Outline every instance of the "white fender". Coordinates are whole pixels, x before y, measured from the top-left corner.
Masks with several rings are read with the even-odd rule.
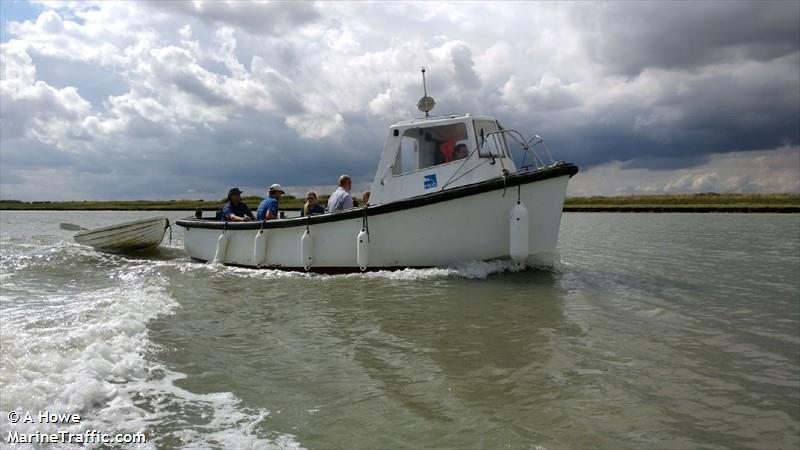
[[[313,262],[312,257],[313,253],[314,245],[313,237],[307,228],[301,238],[301,263],[305,270],[309,270]]]
[[[358,233],[356,242],[357,246],[357,262],[361,270],[364,271],[367,269],[369,258],[369,236],[368,232],[364,228]]]
[[[262,228],[257,234],[254,241],[253,260],[256,267],[260,267],[264,262],[266,258],[267,240],[267,233]]]
[[[225,258],[227,249],[229,242],[229,237],[224,230],[223,233],[219,236],[217,240],[217,244],[214,259],[214,261],[220,263],[224,263]]]
[[[519,202],[511,209],[510,219],[509,240],[509,255],[516,264],[522,265],[529,256],[529,216],[528,211],[523,203]]]

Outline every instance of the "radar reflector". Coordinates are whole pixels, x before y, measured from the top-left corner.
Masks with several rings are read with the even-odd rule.
[[[425,117],[429,117],[429,112],[435,107],[435,102],[433,98],[427,95],[426,81],[425,76],[426,69],[423,66],[421,69],[423,80],[423,84],[424,96],[418,101],[417,106],[420,111],[425,113]]]
[[[420,111],[426,113],[426,115],[433,109],[435,105],[435,101],[432,97],[428,96],[423,96],[418,102],[417,106]]]

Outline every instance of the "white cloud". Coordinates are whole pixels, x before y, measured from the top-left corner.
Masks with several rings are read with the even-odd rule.
[[[208,0],[187,1],[167,0],[150,3],[149,7],[160,9],[169,13],[179,15],[192,16],[209,23],[238,27],[256,34],[273,34],[277,35],[291,31],[295,28],[314,21],[320,17],[316,4],[309,2],[245,1],[230,1]]]
[[[35,81],[35,69],[30,58],[21,46],[10,43],[0,44],[0,57],[3,61],[2,78],[0,82],[0,101],[3,105],[3,120],[8,122],[7,129],[12,132],[12,136],[21,134],[27,137],[65,149],[70,141],[81,140],[87,136],[78,124],[90,113],[91,105],[80,96],[75,88],[71,87],[56,89],[41,81]]]
[[[569,186],[569,194],[575,196],[653,194],[719,192],[742,192],[746,193],[767,192],[800,193],[800,147],[787,147],[777,149],[751,152],[736,152],[724,154],[714,154],[706,163],[687,169],[661,171],[646,169],[625,169],[621,163],[616,162],[586,169],[574,177]]]
[[[538,82],[532,85],[526,85],[515,76],[511,76],[508,80],[500,89],[505,105],[509,106],[512,113],[527,113],[533,110],[546,113],[556,110],[574,107],[581,104],[580,97],[576,94],[577,85],[566,85],[563,81],[549,73],[544,73]]]

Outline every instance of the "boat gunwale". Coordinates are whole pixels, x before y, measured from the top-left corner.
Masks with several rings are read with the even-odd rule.
[[[269,221],[228,222],[211,219],[201,219],[193,218],[179,219],[174,223],[185,228],[194,228],[228,230],[252,230],[288,228],[349,220],[364,217],[365,211],[369,216],[373,216],[390,213],[451,200],[500,189],[512,188],[521,185],[567,175],[571,178],[578,172],[578,167],[571,163],[563,163],[537,170],[513,174],[503,177],[497,177],[489,180],[377,205],[350,209],[339,212]]]

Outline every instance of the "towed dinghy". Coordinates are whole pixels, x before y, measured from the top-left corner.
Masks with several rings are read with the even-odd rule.
[[[85,229],[75,234],[74,239],[77,243],[89,246],[101,251],[110,252],[121,252],[145,250],[158,247],[162,241],[166,231],[170,226],[168,218],[161,216],[157,216],[94,229]]]

